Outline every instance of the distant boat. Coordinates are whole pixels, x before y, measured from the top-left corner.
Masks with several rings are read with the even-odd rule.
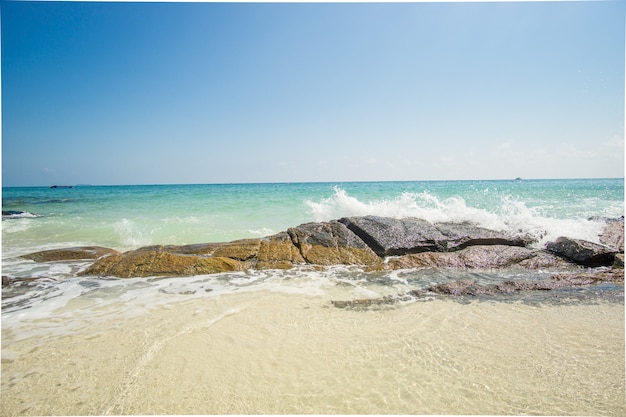
[[[517,179],[516,177],[514,181],[522,181],[522,178],[521,177],[517,177]]]
[[[73,186],[54,185],[49,188],[53,189],[60,188],[66,189],[73,188]]]

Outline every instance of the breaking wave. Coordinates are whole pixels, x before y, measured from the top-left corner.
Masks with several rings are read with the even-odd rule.
[[[414,217],[423,219],[432,223],[443,222],[467,222],[490,229],[509,232],[517,235],[528,234],[537,240],[538,247],[561,236],[598,242],[598,235],[602,230],[605,223],[604,219],[579,217],[573,218],[564,218],[549,214],[546,206],[528,207],[526,203],[507,195],[501,196],[492,202],[490,208],[475,207],[468,204],[464,198],[457,196],[442,198],[427,192],[404,192],[393,198],[362,201],[348,193],[339,187],[335,187],[333,196],[317,201],[305,201],[315,222],[326,221],[343,217],[372,215],[385,217],[400,218]]]

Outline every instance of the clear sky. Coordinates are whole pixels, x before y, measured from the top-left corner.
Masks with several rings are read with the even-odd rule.
[[[2,54],[2,181],[4,186],[39,185],[333,181],[614,177],[624,177],[624,93],[625,5],[619,1],[606,2],[285,4],[5,2],[1,4]]]

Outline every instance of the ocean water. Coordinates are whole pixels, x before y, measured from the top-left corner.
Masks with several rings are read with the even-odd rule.
[[[356,267],[298,268],[288,271],[248,271],[190,277],[125,279],[76,276],[88,261],[36,263],[19,257],[38,250],[95,244],[123,251],[149,245],[215,242],[271,235],[302,223],[365,215],[422,218],[431,221],[469,221],[488,228],[535,236],[538,248],[562,235],[596,242],[606,219],[624,215],[624,179],[583,179],[577,180],[457,181],[109,186],[3,188],[2,273],[21,282],[2,289],[2,415],[175,414],[472,414],[625,415],[623,286],[613,285],[505,299],[434,298],[361,309],[337,309],[330,301],[393,295],[451,279],[470,278],[486,284],[507,279],[542,279],[555,271],[456,271],[431,269],[370,273]],[[598,297],[604,291],[622,296]]]

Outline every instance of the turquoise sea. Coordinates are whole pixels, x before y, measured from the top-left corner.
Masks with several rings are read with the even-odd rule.
[[[3,212],[16,211],[21,213],[3,217],[3,256],[21,254],[45,248],[79,245],[99,245],[125,250],[153,244],[182,244],[227,241],[241,238],[266,236],[306,222],[323,221],[349,216],[373,214],[394,217],[419,217],[431,221],[471,221],[486,227],[516,231],[520,229],[541,236],[552,238],[563,235],[594,240],[598,221],[589,218],[621,217],[624,210],[624,179],[594,179],[590,180],[542,180],[310,183],[181,185],[103,186],[77,186],[69,189],[44,187],[3,188],[2,202]]]
[[[488,228],[536,236],[538,248],[562,235],[596,242],[606,219],[624,216],[624,179],[515,180],[163,185],[43,187],[4,187],[2,191],[2,273],[16,282],[2,291],[2,415],[213,414],[475,414],[622,415],[626,412],[624,393],[624,300],[584,302],[587,293],[565,294],[562,301],[516,299],[512,300],[435,299],[357,311],[333,308],[330,300],[380,297],[451,279],[471,279],[487,282],[509,279],[544,279],[551,271],[475,271],[415,270],[368,273],[356,267],[299,268],[289,271],[248,271],[190,277],[121,279],[76,276],[88,263],[82,261],[35,263],[19,256],[44,249],[94,245],[125,251],[155,244],[189,244],[268,236],[300,224],[364,215],[422,218],[431,221],[468,221]]]

